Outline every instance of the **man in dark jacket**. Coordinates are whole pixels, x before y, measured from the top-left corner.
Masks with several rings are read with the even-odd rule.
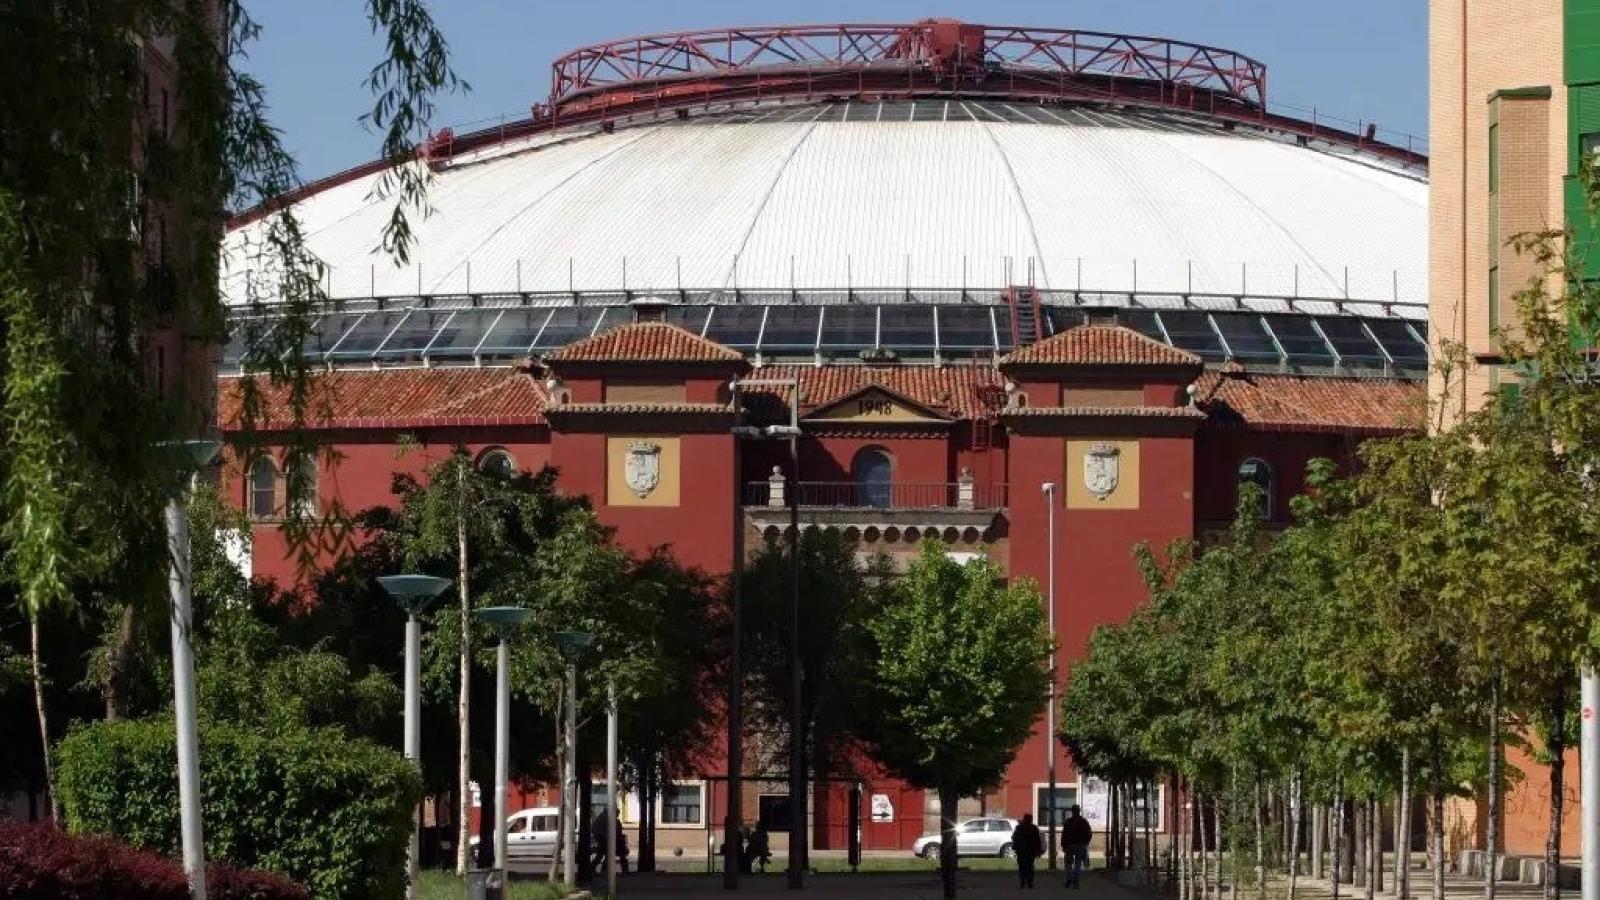
[[[1082,872],[1088,865],[1088,856],[1089,846],[1093,836],[1093,829],[1089,822],[1080,815],[1080,806],[1074,805],[1070,808],[1070,814],[1063,824],[1062,831],[1062,840],[1066,854],[1066,886],[1079,889]]]
[[[1021,888],[1034,888],[1035,861],[1043,852],[1043,843],[1040,830],[1034,822],[1031,814],[1024,814],[1012,834],[1011,843],[1017,864]]]

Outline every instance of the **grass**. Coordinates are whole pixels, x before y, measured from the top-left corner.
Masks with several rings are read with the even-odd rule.
[[[446,871],[430,870],[422,872],[419,881],[419,900],[464,900],[466,893],[465,881]],[[564,886],[552,885],[544,881],[512,880],[507,891],[507,900],[554,900],[565,894]]]

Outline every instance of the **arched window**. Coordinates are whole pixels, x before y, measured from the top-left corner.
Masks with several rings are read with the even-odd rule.
[[[879,508],[892,506],[892,463],[889,455],[880,449],[870,448],[858,453],[852,465],[852,474],[856,489],[858,505]]]
[[[318,514],[318,470],[315,458],[308,457],[300,461],[297,467],[296,489],[302,491],[296,509],[302,518],[315,518]]]
[[[481,471],[502,478],[510,479],[515,475],[516,469],[515,460],[507,450],[496,447],[485,451],[478,457],[478,466]]]
[[[1238,485],[1253,484],[1259,491],[1259,515],[1262,520],[1270,520],[1273,509],[1273,473],[1269,464],[1258,458],[1248,458],[1241,463],[1238,470]]]
[[[263,455],[252,464],[249,481],[250,493],[250,511],[253,516],[262,518],[274,516],[276,508],[277,470],[271,459]]]

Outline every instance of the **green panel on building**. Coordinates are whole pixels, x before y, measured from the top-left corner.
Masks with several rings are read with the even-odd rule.
[[[1564,19],[1564,64],[1565,82],[1569,85],[1600,82],[1600,0],[1566,0]]]

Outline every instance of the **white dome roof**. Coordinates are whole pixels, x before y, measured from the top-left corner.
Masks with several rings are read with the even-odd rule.
[[[431,190],[432,216],[412,223],[418,240],[409,265],[397,268],[377,247],[392,204],[372,197],[373,174],[317,191],[295,204],[315,251],[330,267],[329,294],[340,297],[512,292],[904,290],[995,290],[1030,282],[1045,291],[1317,298],[1426,304],[1427,186],[1422,173],[1365,154],[1177,113],[1118,111],[1101,107],[927,100],[774,105],[618,127],[560,131],[456,156],[436,174]],[[230,232],[223,286],[234,302],[243,302],[257,222]]]

